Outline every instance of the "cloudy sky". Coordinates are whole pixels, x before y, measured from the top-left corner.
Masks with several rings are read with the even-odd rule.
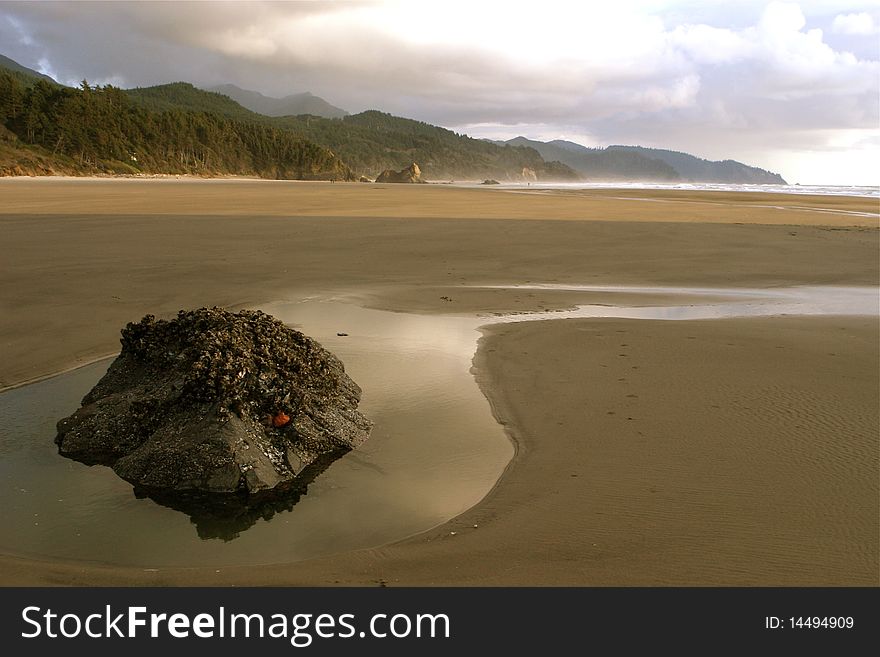
[[[637,144],[682,150],[713,159],[734,158],[781,173],[791,183],[880,185],[880,1],[839,0],[701,2],[656,0],[599,2],[422,0],[409,2],[48,3],[42,2],[0,3],[0,53],[70,84],[82,79],[128,87],[186,80],[202,87],[227,82],[275,96],[308,90],[351,112],[372,108],[437,124],[478,137],[507,138],[520,135],[542,140],[565,138],[588,145]]]

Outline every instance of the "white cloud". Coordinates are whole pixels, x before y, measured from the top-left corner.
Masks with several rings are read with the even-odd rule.
[[[880,27],[876,24],[871,14],[864,12],[859,13],[841,14],[835,16],[832,25],[832,29],[835,33],[853,35],[871,35],[880,32]]]
[[[765,9],[758,23],[759,30],[771,35],[786,33],[798,32],[806,25],[806,19],[799,5],[791,2],[771,2]]]
[[[748,57],[754,49],[753,43],[742,34],[734,30],[714,27],[703,24],[692,25],[688,24],[675,27],[669,35],[670,42],[695,62],[710,64],[729,63]]]

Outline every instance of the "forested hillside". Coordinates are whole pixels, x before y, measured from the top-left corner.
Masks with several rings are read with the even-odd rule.
[[[518,137],[505,142],[510,145],[528,146],[535,149],[546,159],[559,160],[579,172],[586,180],[601,181],[649,181],[666,182],[679,180],[680,176],[674,168],[665,162],[647,157],[639,153],[597,148],[588,148],[572,142],[555,141],[551,142],[541,142]]]
[[[639,146],[628,146],[615,145],[607,147],[609,152],[636,154],[666,163],[674,168],[680,175],[683,180],[704,182],[729,183],[786,184],[785,180],[778,174],[759,168],[750,166],[734,160],[712,161],[697,157],[687,153],[663,149],[648,148]]]
[[[330,148],[357,172],[372,177],[386,169],[400,169],[414,162],[418,163],[427,180],[474,179],[495,178],[501,180],[524,180],[523,169],[532,170],[539,180],[576,180],[580,177],[570,168],[558,162],[546,162],[535,149],[499,145],[479,139],[474,139],[437,126],[376,111],[368,111],[338,119],[325,119],[307,116],[277,118],[277,124],[292,128],[308,139]]]
[[[307,114],[329,118],[340,118],[347,115],[346,111],[329,103],[325,100],[308,92],[288,95],[282,98],[269,97],[255,91],[244,89],[232,84],[223,84],[206,90],[226,95],[251,111],[272,117]]]
[[[610,146],[606,148],[590,148],[567,140],[556,140],[544,142],[518,137],[501,143],[531,147],[538,151],[545,160],[557,160],[569,166],[581,174],[588,181],[633,181],[784,184],[783,178],[778,174],[732,160],[711,161],[683,152],[634,146]]]
[[[185,82],[124,90],[110,86],[64,87],[45,75],[0,55],[0,175],[65,173],[247,175],[275,178],[352,180],[360,176],[374,178],[385,169],[399,170],[417,162],[426,180],[577,181],[681,181],[785,184],[780,175],[731,160],[710,161],[682,152],[633,146],[588,147],[562,140],[543,142],[518,137],[503,143],[471,138],[440,127],[372,110],[330,119],[309,114],[270,116],[247,109],[226,94],[199,89]],[[342,113],[317,97],[301,94],[277,99],[227,85],[222,87],[273,109],[301,107],[303,98]]]
[[[126,89],[125,92],[135,104],[153,111],[165,111],[178,110],[210,113],[241,120],[261,122],[267,118],[248,110],[226,95],[200,89],[186,82],[175,82],[151,87]]]
[[[310,115],[270,117],[252,112],[223,94],[205,91],[183,82],[125,90],[109,86],[70,88],[24,72],[0,68],[0,122],[9,132],[0,133],[0,173],[116,173],[185,173],[199,175],[240,174],[276,178],[319,179],[351,179],[363,175],[373,178],[386,169],[400,169],[416,161],[428,180],[496,178],[502,180],[577,180],[578,174],[560,162],[546,162],[534,149],[492,144],[428,124],[373,111],[334,120]]]
[[[236,174],[289,179],[353,179],[353,173],[341,160],[328,150],[282,128],[212,112],[176,107],[174,103],[156,104],[154,109],[134,103],[127,92],[111,86],[91,87],[85,81],[77,90],[38,79],[31,85],[10,71],[2,70],[0,74],[0,123],[8,130],[0,136],[2,143],[0,173],[46,173],[41,167],[64,173],[184,173],[200,175]]]
[[[578,180],[578,174],[570,168],[557,162],[547,161],[534,149],[506,146],[471,138],[437,126],[372,110],[339,118],[324,118],[312,115],[269,117],[250,111],[225,95],[199,89],[187,83],[179,82],[146,88],[131,89],[127,92],[135,103],[151,110],[179,109],[214,113],[229,117],[293,131],[304,138],[331,150],[357,174],[373,178],[386,169],[399,170],[414,162],[418,163],[426,179],[435,180],[496,178],[502,180],[524,180],[523,169],[533,172],[538,180]]]

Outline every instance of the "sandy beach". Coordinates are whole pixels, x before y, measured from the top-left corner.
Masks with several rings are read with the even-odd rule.
[[[508,324],[486,330],[474,362],[476,379],[517,447],[517,454],[488,498],[442,526],[394,544],[296,563],[246,567],[145,569],[0,556],[0,583],[131,585],[877,585],[880,581],[878,466],[878,321],[876,317],[784,317],[673,322],[597,319]],[[613,190],[541,191],[260,181],[0,179],[0,308],[1,388],[16,386],[115,352],[120,326],[147,313],[165,315],[193,306],[249,307],[309,295],[342,295],[374,308],[411,312],[485,314],[550,309],[615,300],[607,294],[551,290],[494,290],[460,286],[544,283],[718,287],[770,287],[803,285],[876,286],[880,277],[878,199],[750,193]]]

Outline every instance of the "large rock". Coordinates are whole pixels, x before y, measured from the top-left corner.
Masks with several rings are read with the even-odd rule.
[[[368,436],[372,425],[357,409],[361,391],[346,373],[340,360],[312,339],[259,311],[230,312],[217,308],[181,312],[171,321],[157,320],[150,315],[122,329],[122,350],[105,375],[85,397],[79,410],[58,422],[56,442],[62,455],[91,464],[109,464],[119,476],[134,484],[137,491],[165,501],[181,498],[220,499],[224,494],[247,498],[301,487],[331,460],[360,445]]]
[[[422,178],[420,168],[416,163],[412,163],[410,166],[398,172],[388,169],[384,171],[377,177],[375,182],[380,183],[425,183],[426,181]]]

